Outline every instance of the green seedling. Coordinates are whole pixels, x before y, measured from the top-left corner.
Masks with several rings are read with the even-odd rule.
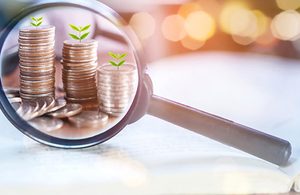
[[[123,59],[128,55],[126,53],[122,54],[112,53],[114,52],[110,52],[108,53],[113,59],[114,60],[110,60],[109,63],[113,66],[117,67],[118,69],[123,65],[125,64],[126,60]]]
[[[91,32],[85,32],[90,29],[91,25],[88,25],[84,27],[80,26],[76,26],[72,24],[68,25],[76,32],[77,32],[77,35],[70,33],[69,34],[69,35],[72,39],[77,40],[81,42],[83,40],[87,38],[90,33]]]
[[[35,18],[36,17],[31,17],[32,21],[31,20],[31,25],[37,28],[38,27],[43,23],[43,17]]]

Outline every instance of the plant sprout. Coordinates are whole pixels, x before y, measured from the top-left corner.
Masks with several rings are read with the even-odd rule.
[[[113,66],[117,67],[119,71],[119,69],[120,67],[125,64],[126,61],[124,59],[127,55],[126,53],[122,54],[112,53],[114,52],[110,52],[108,53],[114,60],[109,61],[109,63]]]
[[[81,41],[80,42],[86,38],[87,38],[87,36],[91,33],[89,32],[83,33],[88,30],[90,30],[88,29],[92,26],[91,25],[83,26],[85,27],[80,26],[76,26],[72,24],[68,25],[75,31],[78,33],[77,35],[69,33],[69,35],[72,39],[77,40]]]
[[[43,23],[43,17],[35,18],[36,17],[31,17],[32,21],[31,20],[31,25],[37,28],[38,27]]]

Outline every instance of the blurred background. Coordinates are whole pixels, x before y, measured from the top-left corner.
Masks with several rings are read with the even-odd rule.
[[[119,0],[103,0],[102,2],[111,7],[118,12],[135,31],[139,37],[145,49],[146,59],[150,62],[169,56],[192,52],[217,51],[252,52],[257,53],[298,59],[300,55],[300,0],[273,0],[269,1],[251,0],[199,0],[195,1],[175,0],[128,0],[120,2]],[[15,1],[0,1],[0,25],[2,29],[12,16],[13,16],[26,5],[33,1],[23,0]]]

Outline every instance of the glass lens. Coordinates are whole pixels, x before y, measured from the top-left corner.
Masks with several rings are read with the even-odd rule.
[[[90,138],[103,133],[112,128],[121,121],[128,111],[135,97],[138,85],[138,69],[134,54],[134,50],[124,36],[124,32],[120,30],[121,26],[117,26],[105,17],[83,7],[77,6],[57,5],[53,7],[48,6],[26,14],[12,29],[6,37],[1,52],[1,80],[4,91],[11,105],[19,116],[35,129],[51,137],[70,140],[74,140]]]

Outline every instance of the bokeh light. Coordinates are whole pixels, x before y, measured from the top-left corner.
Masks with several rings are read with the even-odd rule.
[[[197,12],[193,12],[188,15],[185,22],[185,28],[188,35],[192,38],[199,41],[205,41],[210,38],[214,35],[216,29],[216,25],[214,19],[207,13],[203,11],[195,11]]]
[[[297,39],[300,34],[300,15],[297,11],[291,10],[286,10],[288,11],[284,11],[275,16],[275,17],[272,21],[271,26],[272,32],[275,37],[282,40],[292,40]]]
[[[234,35],[253,37],[255,34],[257,30],[257,26],[256,19],[255,15],[249,10],[243,9],[239,9],[232,12],[229,25],[230,29],[230,33]]]
[[[145,40],[149,38],[153,35],[155,31],[156,25],[154,18],[149,13],[145,12],[138,12],[140,13],[135,13],[131,18],[129,23],[130,25],[139,37],[140,39]]]
[[[179,8],[178,13],[178,15],[182,16],[183,18],[187,18],[189,14],[194,12],[201,11],[201,7],[200,4],[199,4],[195,2],[191,2],[189,3],[184,4]]]
[[[162,25],[162,32],[164,36],[167,40],[175,42],[179,41],[185,37],[186,36],[186,32],[184,27],[185,21],[183,17],[179,15],[171,15],[167,17],[166,17],[163,22]]]
[[[201,48],[205,43],[206,42],[202,41],[196,40],[188,36],[187,36],[181,40],[181,45],[185,48],[191,50],[197,50]]]
[[[263,35],[268,31],[270,24],[270,20],[264,13],[259,10],[251,10],[242,2],[233,2],[226,4],[220,15],[220,22],[221,30],[226,33],[232,35],[232,39],[237,43],[241,45],[248,45],[256,41],[259,37]]]
[[[232,35],[232,37],[233,41],[241,45],[248,45],[254,42],[255,40],[254,38],[250,36],[246,36]]]
[[[256,18],[256,29],[255,36],[257,37],[261,36],[267,32],[270,27],[271,19],[264,14],[264,13],[259,10],[255,10],[253,11],[252,11]]]
[[[298,9],[300,6],[300,0],[276,0],[277,5],[280,9],[285,10],[289,10]]]
[[[221,28],[222,31],[229,34],[232,34],[231,29],[232,24],[231,26],[232,21],[230,21],[236,19],[234,18],[233,17],[233,13],[240,10],[245,10],[246,8],[246,6],[241,2],[231,2],[233,3],[228,3],[224,5],[224,7],[221,12],[220,15],[219,19]]]

